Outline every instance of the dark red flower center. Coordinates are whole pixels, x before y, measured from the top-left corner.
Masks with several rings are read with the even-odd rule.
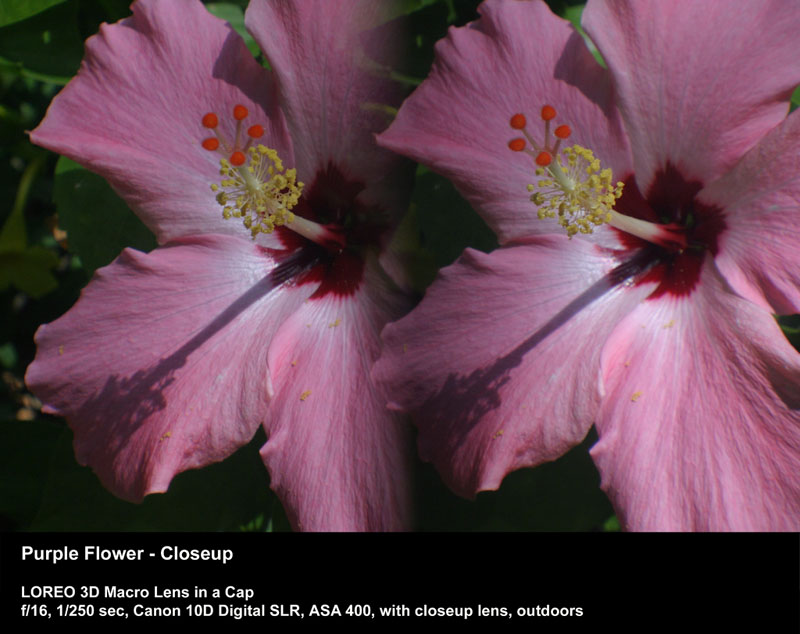
[[[312,295],[312,299],[323,297],[331,293],[340,296],[351,296],[359,287],[363,279],[366,251],[379,245],[382,236],[388,227],[387,217],[380,208],[366,205],[359,198],[365,186],[362,182],[348,178],[338,166],[331,163],[319,171],[305,187],[302,196],[292,211],[296,215],[318,223],[342,238],[341,243],[322,245],[307,239],[286,227],[277,227],[276,232],[284,246],[291,251],[302,249],[308,253],[313,264],[311,268],[295,277],[296,284],[319,283],[319,289]]]
[[[695,197],[704,185],[700,181],[687,179],[673,164],[667,164],[664,169],[657,172],[652,183],[643,197],[631,175],[625,182],[622,197],[617,201],[616,210],[623,214],[660,224],[677,225],[685,233],[687,246],[680,249],[668,249],[615,229],[622,244],[645,263],[642,273],[634,279],[636,284],[657,283],[650,299],[668,295],[678,297],[690,295],[696,287],[702,273],[703,264],[708,253],[715,257],[719,249],[719,238],[726,226],[722,209],[702,203]]]

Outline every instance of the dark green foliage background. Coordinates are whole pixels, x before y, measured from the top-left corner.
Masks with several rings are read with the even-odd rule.
[[[129,15],[128,0],[0,0],[0,199],[7,201],[0,209],[0,299],[4,316],[0,325],[0,483],[0,530],[289,530],[282,508],[269,488],[268,475],[257,452],[265,440],[263,433],[224,462],[177,476],[167,494],[150,496],[140,506],[120,501],[102,488],[90,469],[77,465],[72,452],[72,436],[64,421],[36,412],[20,382],[35,353],[33,335],[39,324],[49,322],[70,309],[94,270],[111,262],[126,245],[147,251],[156,245],[153,236],[102,179],[71,162],[29,144],[26,133],[39,123],[51,99],[78,69],[85,39],[95,33],[101,21],[112,22]],[[614,530],[618,528],[588,453],[594,435],[557,462],[511,474],[498,492],[481,493],[474,502],[460,499],[446,489],[431,466],[418,464],[416,481],[418,530]],[[487,251],[496,246],[496,238],[447,180],[419,167],[408,221],[421,246],[415,276],[421,288],[434,277],[437,268],[451,263],[467,245]],[[402,0],[410,31],[407,62],[396,74],[411,90],[427,73],[433,58],[433,45],[451,25],[461,25],[477,17],[475,0]],[[243,2],[207,3],[208,8],[243,33]],[[549,3],[556,12],[578,22],[582,5],[555,0]],[[788,320],[785,331],[797,346],[800,322]],[[51,231],[55,223],[67,232],[68,244],[59,244]],[[253,55],[260,55],[254,40],[246,39]]]

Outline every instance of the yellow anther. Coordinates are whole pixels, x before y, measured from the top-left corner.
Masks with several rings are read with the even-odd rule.
[[[260,233],[271,233],[276,227],[291,222],[295,217],[290,211],[297,203],[302,193],[303,183],[296,180],[296,169],[284,170],[283,164],[275,150],[260,144],[247,150],[248,163],[235,167],[226,159],[220,160],[220,184],[211,184],[211,190],[217,193],[215,198],[218,204],[223,207],[222,214],[225,219],[234,218],[243,218],[243,224],[250,232],[253,239]]]
[[[558,217],[559,224],[565,228],[568,236],[572,237],[578,233],[591,234],[594,227],[611,221],[612,211],[616,202],[622,196],[623,182],[613,183],[611,169],[601,169],[600,161],[596,158],[591,150],[576,145],[564,149],[546,168],[537,168],[536,173],[541,176],[546,172],[551,178],[540,179],[536,184],[539,190],[530,196],[530,200],[539,207],[538,214],[539,219]]]

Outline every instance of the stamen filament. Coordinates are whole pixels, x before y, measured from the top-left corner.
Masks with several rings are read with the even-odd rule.
[[[526,129],[522,129],[521,131],[530,144],[536,152],[535,152],[534,156],[539,153],[542,149]]]
[[[611,209],[609,213],[608,224],[622,231],[652,243],[674,250],[684,250],[688,245],[685,233],[680,226],[658,224],[628,216]]]
[[[546,148],[550,147],[550,120],[548,119],[546,120],[545,121],[545,134],[544,147]]]
[[[289,229],[308,239],[329,249],[340,250],[345,247],[345,241],[343,236],[333,231],[328,227],[302,217],[294,215],[292,221],[283,226]]]
[[[222,134],[218,128],[214,128],[214,132],[216,136],[224,150],[225,155],[230,155],[234,149],[229,144],[226,138]]]
[[[260,191],[261,183],[254,173],[246,166],[244,165],[237,167],[238,172],[244,181],[247,188],[253,195],[257,195]]]
[[[558,160],[551,162],[547,167],[547,169],[556,181],[565,192],[572,193],[575,189],[575,182],[564,173],[559,164]]]

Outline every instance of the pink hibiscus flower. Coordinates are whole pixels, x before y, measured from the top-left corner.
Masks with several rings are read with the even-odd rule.
[[[462,496],[497,487],[509,471],[554,459],[582,440],[594,423],[600,438],[591,452],[623,526],[636,530],[798,530],[800,523],[800,360],[776,324],[772,313],[800,312],[800,115],[787,116],[789,95],[800,80],[796,35],[800,30],[800,6],[793,2],[688,3],[637,0],[588,3],[582,22],[608,65],[606,71],[592,57],[579,34],[540,2],[487,0],[480,21],[452,31],[439,45],[432,74],[405,103],[380,143],[429,165],[453,181],[498,234],[502,247],[489,255],[469,250],[434,282],[418,309],[384,330],[385,352],[373,375],[391,386],[392,408],[415,412],[422,458],[434,461],[449,485]]]
[[[252,1],[245,22],[271,64],[271,72],[261,67],[229,24],[211,16],[199,2],[138,1],[132,16],[90,38],[81,72],[54,101],[41,125],[31,135],[33,142],[70,157],[105,177],[155,234],[161,246],[147,255],[127,248],[112,264],[98,271],[70,312],[37,332],[38,351],[25,379],[49,412],[66,417],[74,431],[77,460],[92,466],[106,487],[122,498],[135,501],[150,493],[166,490],[175,473],[221,460],[249,441],[262,424],[269,438],[261,454],[294,528],[308,530],[386,530],[407,528],[410,520],[408,432],[398,415],[388,412],[368,373],[379,352],[381,326],[404,313],[407,302],[377,260],[391,261],[386,240],[407,205],[407,162],[376,146],[373,135],[389,123],[382,104],[400,103],[397,87],[376,69],[393,59],[397,34],[389,24],[378,27],[385,2]]]

